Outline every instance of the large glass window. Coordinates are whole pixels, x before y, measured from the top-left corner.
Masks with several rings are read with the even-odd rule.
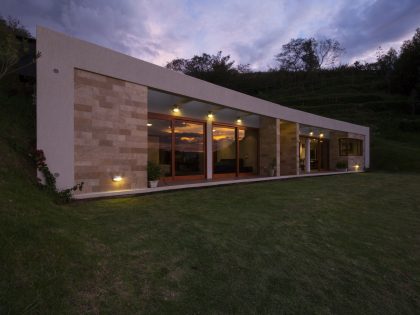
[[[229,174],[232,176],[243,174],[244,175],[254,175],[258,174],[258,130],[250,128],[213,125],[213,166],[214,174]]]
[[[236,164],[237,157],[236,138],[236,132],[234,127],[217,126],[213,126],[213,157],[214,173],[216,174],[237,173]]]
[[[204,174],[205,157],[204,156],[204,125],[201,123],[196,123],[185,121],[175,120],[174,123],[175,149],[175,175],[178,176],[197,175]]]
[[[190,176],[197,176],[204,177],[205,169],[204,123],[198,123],[186,121],[179,119],[172,119],[148,118],[148,160],[159,164],[165,177]]]
[[[252,174],[256,175],[258,170],[258,131],[255,129],[238,129],[239,153],[239,173]]]
[[[339,152],[340,156],[359,156],[363,155],[363,141],[359,139],[345,138],[341,138],[343,139],[339,139]]]
[[[165,176],[172,176],[172,128],[171,121],[167,120],[157,119],[148,119],[148,160],[160,165]]]

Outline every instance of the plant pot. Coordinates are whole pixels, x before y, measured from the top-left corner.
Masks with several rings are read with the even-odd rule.
[[[158,185],[159,180],[154,180],[152,181],[148,181],[148,184],[149,188],[156,188]]]

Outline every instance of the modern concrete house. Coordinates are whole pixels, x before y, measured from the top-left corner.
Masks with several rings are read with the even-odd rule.
[[[37,27],[37,50],[43,54],[37,63],[37,147],[45,152],[48,164],[52,172],[58,173],[57,182],[59,188],[68,188],[79,182],[85,182],[83,191],[77,193],[76,198],[85,198],[149,192],[163,190],[277,179],[302,176],[312,176],[336,173],[337,162],[346,162],[349,173],[369,169],[369,128],[292,109],[202,81],[96,45],[70,37],[42,27]],[[163,173],[159,188],[147,188],[147,164],[148,160],[160,165]]]

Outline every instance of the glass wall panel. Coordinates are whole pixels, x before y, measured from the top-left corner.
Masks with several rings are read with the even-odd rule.
[[[213,126],[213,159],[214,173],[219,174],[236,173],[237,169],[236,157],[237,157],[235,129],[234,127],[217,126]]]
[[[186,121],[175,120],[174,123],[175,149],[175,176],[204,175],[205,156],[204,155],[204,123],[194,123]]]
[[[256,175],[258,172],[258,131],[254,129],[238,129],[239,153],[239,173],[245,173],[251,175]]]
[[[148,128],[148,160],[160,165],[165,176],[171,176],[172,174],[171,162],[172,146],[172,132],[171,121],[167,120],[157,119],[149,119],[147,123],[151,124]]]
[[[311,139],[310,146],[310,164],[311,170],[315,170],[319,168],[319,164],[318,155],[319,154],[318,147],[318,139]]]

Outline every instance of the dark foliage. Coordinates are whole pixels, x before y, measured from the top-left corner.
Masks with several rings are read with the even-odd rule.
[[[83,188],[83,182],[77,184],[70,188],[62,190],[58,190],[56,186],[56,175],[52,174],[46,162],[46,158],[42,150],[37,150],[34,155],[34,159],[36,164],[37,170],[43,174],[44,179],[44,183],[42,183],[42,180],[38,178],[38,180],[40,187],[55,195],[57,202],[62,203],[67,203],[71,201],[73,192],[79,190],[80,192]]]

